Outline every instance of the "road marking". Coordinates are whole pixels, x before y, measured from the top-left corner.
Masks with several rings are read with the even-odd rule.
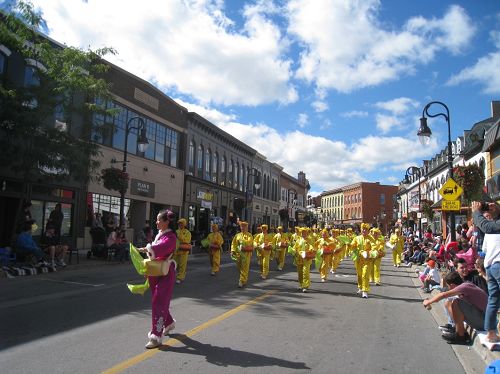
[[[78,282],[68,281],[57,280],[44,278],[37,278],[40,280],[51,282],[59,283],[72,284],[88,286],[95,287],[100,287],[105,285],[103,284],[94,284]]]
[[[152,357],[161,351],[165,350],[169,346],[173,346],[194,335],[222,321],[247,308],[262,301],[278,291],[277,290],[273,290],[267,292],[264,294],[222,314],[190,330],[184,334],[177,338],[170,338],[158,348],[148,350],[118,364],[113,367],[102,372],[102,374],[112,374],[119,373],[135,365]]]

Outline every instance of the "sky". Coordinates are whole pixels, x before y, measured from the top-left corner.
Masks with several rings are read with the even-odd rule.
[[[491,101],[500,99],[500,1],[496,0],[280,0],[241,1],[237,0],[147,0],[140,2],[129,0],[33,0],[33,4],[41,11],[46,22],[45,33],[57,41],[73,47],[97,49],[106,46],[115,48],[118,55],[106,57],[109,61],[148,81],[186,108],[197,113],[258,151],[270,161],[282,165],[286,173],[295,176],[302,170],[311,183],[310,194],[314,196],[323,191],[362,181],[396,185],[403,179],[408,166],[419,166],[446,147],[448,136],[447,124],[443,117],[428,119],[433,135],[429,146],[421,146],[416,135],[424,106],[431,101],[441,101],[449,108],[452,141],[476,123],[491,116]],[[428,112],[443,113],[445,108],[435,103]]]

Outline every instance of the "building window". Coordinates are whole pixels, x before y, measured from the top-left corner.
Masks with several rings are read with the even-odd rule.
[[[244,181],[244,172],[245,168],[243,164],[242,163],[239,173],[239,190],[242,191],[243,191]]]
[[[7,59],[5,55],[2,53],[0,53],[0,75],[3,75],[6,69],[6,63]]]
[[[211,179],[211,174],[210,170],[211,164],[211,153],[210,149],[207,148],[205,154],[205,174],[204,179],[210,181]]]
[[[191,139],[189,147],[188,164],[188,172],[190,175],[194,175],[194,167],[195,149],[195,144]]]
[[[201,145],[198,146],[197,161],[197,177],[199,178],[203,178],[203,146]]]
[[[228,166],[228,187],[232,187],[233,185],[233,179],[234,177],[233,172],[234,168],[234,164],[233,160],[231,160]]]
[[[213,183],[217,183],[218,179],[218,154],[216,151],[213,156],[212,163],[212,181]]]
[[[226,172],[226,158],[224,155],[221,160],[221,178],[220,183],[223,187],[224,186],[226,185],[226,177],[227,179]]]
[[[234,188],[237,189],[239,188],[238,183],[239,177],[239,173],[240,169],[239,164],[240,163],[236,162],[236,166],[234,172]]]
[[[385,205],[385,195],[383,192],[380,196],[380,205]]]

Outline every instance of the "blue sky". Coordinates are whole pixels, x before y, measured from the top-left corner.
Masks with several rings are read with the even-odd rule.
[[[420,165],[447,145],[447,126],[442,118],[429,120],[433,135],[430,146],[422,147],[415,137],[423,107],[430,101],[442,101],[449,107],[453,140],[476,122],[491,116],[491,100],[500,100],[500,2],[496,0],[435,1],[375,0],[354,1],[342,0],[239,1],[205,0],[149,0],[141,3],[129,0],[86,1],[76,0],[35,0],[47,23],[46,33],[59,42],[83,48],[115,47],[119,55],[109,57],[110,61],[152,83],[188,109],[196,112],[256,149],[271,161],[280,163],[291,176],[303,170],[311,182],[311,194],[363,180],[385,184],[398,184],[409,165]],[[438,105],[432,111],[442,111]]]

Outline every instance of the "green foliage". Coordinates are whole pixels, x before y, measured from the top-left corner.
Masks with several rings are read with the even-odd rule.
[[[434,210],[432,209],[432,205],[434,204],[432,200],[422,199],[421,202],[421,209],[423,214],[431,221],[433,220],[434,214]]]
[[[39,177],[43,175],[55,179],[71,179],[83,182],[94,176],[99,164],[91,159],[98,155],[98,146],[91,141],[93,113],[108,113],[107,108],[95,103],[95,98],[110,98],[109,85],[99,75],[106,71],[107,65],[103,63],[102,57],[115,51],[109,48],[85,51],[75,48],[56,45],[41,35],[38,28],[45,23],[30,2],[19,1],[5,14],[0,14],[0,42],[13,52],[10,58],[14,58],[18,52],[23,60],[36,60],[37,68],[35,73],[40,83],[30,86],[23,86],[18,82],[11,81],[8,75],[0,80],[0,161],[0,165],[6,165],[14,172],[30,179]],[[56,111],[60,124],[56,126]]]

